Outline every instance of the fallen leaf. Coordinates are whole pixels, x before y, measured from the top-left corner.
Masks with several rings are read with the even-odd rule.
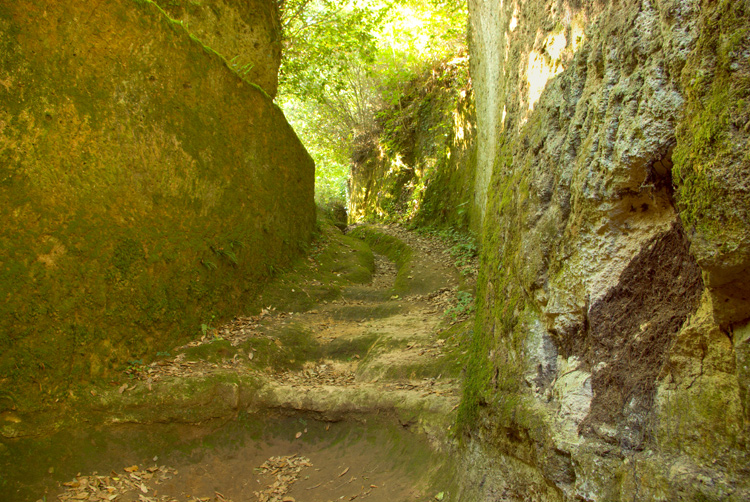
[[[125,383],[118,389],[118,391],[120,394],[124,393],[127,389],[129,384]]]
[[[137,465],[135,465],[128,467],[124,468],[125,471],[129,473],[132,473],[138,471],[138,469],[139,469]]]
[[[298,439],[302,436],[302,432],[297,432],[295,436],[296,439]]]
[[[350,469],[350,467],[347,467],[344,471],[339,474],[338,477],[341,477],[345,475]]]

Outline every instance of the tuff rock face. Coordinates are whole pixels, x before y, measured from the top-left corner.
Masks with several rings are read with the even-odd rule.
[[[279,17],[277,3],[265,0],[159,0],[155,2],[171,17],[181,22],[184,28],[196,37],[204,44],[219,53],[228,61],[230,66],[245,78],[261,87],[270,97],[275,97],[278,85],[278,72],[281,60],[281,43]]]
[[[472,436],[464,462],[470,475],[463,498],[483,500],[555,500],[746,500],[750,495],[748,445],[748,372],[750,301],[750,6],[749,2],[664,0],[502,2],[470,0],[471,71],[476,99],[477,143],[474,204],[482,220],[483,261],[478,296],[478,315],[461,416]]]
[[[150,1],[114,0],[92,7],[88,2],[4,2],[0,7],[0,250],[0,406],[22,408],[75,391],[75,382],[104,374],[138,355],[168,349],[223,315],[234,315],[248,305],[270,269],[298,251],[297,244],[308,239],[314,225],[313,162],[268,94],[242,79],[218,54],[201,43]],[[275,12],[272,1],[266,1],[264,11]],[[269,75],[277,70],[272,64],[263,70]]]

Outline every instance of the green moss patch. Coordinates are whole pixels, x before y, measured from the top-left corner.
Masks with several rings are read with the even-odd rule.
[[[385,381],[421,380],[428,378],[454,378],[459,376],[461,371],[461,364],[454,358],[449,355],[443,355],[438,358],[396,365],[390,364],[379,364],[376,362],[366,367],[365,371],[367,375],[377,375],[380,380]]]
[[[351,361],[354,357],[363,358],[369,352],[378,339],[378,335],[372,334],[366,334],[361,336],[355,337],[338,338],[330,342],[323,347],[322,354],[323,358],[346,361]]]
[[[500,412],[500,416],[510,421],[519,414],[521,403],[520,391],[523,387],[524,351],[525,332],[516,329],[527,306],[524,289],[525,285],[522,273],[525,263],[521,247],[522,226],[525,219],[524,206],[520,201],[528,191],[528,182],[524,182],[521,176],[521,168],[508,172],[502,169],[496,169],[489,192],[481,249],[489,251],[480,254],[481,260],[476,299],[476,320],[468,346],[463,396],[459,407],[457,420],[460,427],[465,431],[475,427],[483,410],[500,405],[494,412]],[[498,163],[510,162],[509,147],[505,146],[498,155]]]
[[[330,314],[333,319],[339,320],[362,321],[376,319],[380,319],[392,316],[405,311],[407,308],[395,302],[388,302],[386,303],[371,305],[347,305],[334,308],[330,310]]]
[[[413,253],[410,247],[405,243],[397,238],[379,231],[374,227],[367,225],[360,225],[350,232],[349,236],[360,239],[365,242],[374,250],[379,253],[384,255],[396,264],[397,270],[397,276],[393,287],[393,291],[398,294],[406,294],[410,289],[408,276],[411,275],[412,265],[412,257]]]
[[[677,129],[677,143],[673,156],[673,177],[676,188],[676,199],[683,223],[688,232],[697,231],[699,237],[693,239],[692,251],[704,268],[716,269],[717,264],[739,270],[738,265],[743,262],[747,267],[747,256],[750,251],[750,193],[745,182],[750,176],[750,160],[748,136],[750,116],[750,64],[746,55],[750,47],[750,13],[744,4],[723,0],[705,11],[696,48],[687,61],[681,78],[687,100],[684,116]]]
[[[307,256],[298,258],[284,270],[278,270],[276,277],[268,282],[249,313],[257,313],[264,307],[272,306],[280,311],[302,312],[312,309],[321,302],[339,299],[345,286],[370,283],[374,269],[374,260],[372,252],[368,245],[360,240],[345,235],[325,217],[318,221],[318,232],[313,242],[306,248]]]
[[[192,347],[187,348],[182,351],[185,355],[185,360],[190,361],[206,361],[214,363],[219,363],[227,359],[231,359],[237,353],[237,349],[231,345],[229,341],[217,339],[210,342]]]
[[[316,341],[313,334],[305,327],[295,322],[287,326],[276,327],[266,336],[262,336],[246,341],[238,346],[246,353],[253,353],[252,365],[258,369],[263,370],[269,369],[275,371],[300,370],[305,362],[319,360],[323,354],[321,344]]]

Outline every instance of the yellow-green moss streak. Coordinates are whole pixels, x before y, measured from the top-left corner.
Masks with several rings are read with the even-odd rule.
[[[484,222],[480,269],[477,297],[477,314],[473,335],[469,349],[463,398],[458,411],[458,422],[464,429],[476,426],[482,408],[490,405],[508,419],[516,415],[524,365],[523,356],[524,333],[515,329],[526,305],[521,275],[522,261],[520,246],[521,229],[520,224],[523,219],[523,193],[528,191],[519,172],[508,171],[507,158],[501,153],[492,183],[496,189],[489,192],[487,215]]]
[[[712,7],[706,6],[697,46],[689,58],[681,76],[686,100],[684,116],[677,131],[677,144],[674,154],[674,181],[677,188],[677,202],[685,228],[697,230],[701,239],[693,239],[693,251],[700,259],[712,259],[712,255],[728,255],[750,249],[750,238],[746,230],[750,225],[750,195],[746,181],[750,176],[750,152],[748,138],[750,130],[750,63],[747,56],[750,46],[750,11],[745,3],[723,0]]]

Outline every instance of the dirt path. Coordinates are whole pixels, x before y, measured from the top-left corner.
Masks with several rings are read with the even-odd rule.
[[[323,419],[339,419],[345,414],[396,411],[401,408],[426,407],[447,416],[458,403],[459,383],[455,354],[456,341],[440,336],[446,327],[445,311],[455,304],[456,292],[461,281],[450,257],[438,239],[419,236],[398,228],[379,227],[379,231],[397,236],[414,250],[409,278],[421,294],[396,295],[392,290],[397,272],[395,265],[382,255],[375,254],[375,270],[370,284],[345,287],[341,299],[323,303],[305,313],[278,312],[271,305],[257,316],[239,318],[217,329],[213,336],[207,336],[182,348],[187,350],[174,359],[160,361],[134,374],[141,381],[152,386],[166,377],[200,377],[217,373],[257,373],[252,360],[266,356],[270,362],[260,375],[267,380],[260,392],[268,404],[279,409],[318,412]],[[296,356],[308,350],[315,353],[296,367],[280,370],[276,360],[267,353],[269,347],[282,353],[287,349]],[[219,337],[232,357],[224,357],[219,347],[220,361],[216,361],[212,349]]]
[[[257,316],[238,318],[175,351],[176,355],[130,371],[132,380],[117,389],[124,400],[131,394],[156,392],[170,382],[253,378],[252,398],[231,386],[241,416],[255,413],[266,417],[262,436],[207,450],[198,447],[201,459],[161,451],[166,464],[133,455],[134,464],[104,475],[77,476],[61,493],[49,492],[63,500],[172,501],[213,500],[278,502],[368,499],[374,501],[427,500],[440,493],[429,481],[442,463],[434,461],[447,442],[460,398],[460,337],[450,327],[468,314],[455,310],[458,287],[472,287],[458,272],[440,239],[412,234],[396,227],[379,227],[373,231],[396,237],[411,249],[406,291],[396,295],[394,287],[399,269],[383,255],[375,254],[375,268],[371,283],[347,286],[338,300],[321,302],[307,312],[280,312],[270,305]],[[236,432],[234,439],[248,435],[245,429]]]

